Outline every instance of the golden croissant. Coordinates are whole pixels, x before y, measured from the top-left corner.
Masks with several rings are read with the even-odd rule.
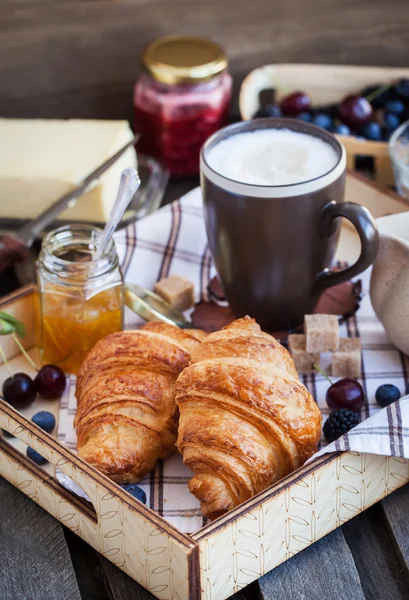
[[[176,383],[176,401],[179,407],[180,415],[177,445],[183,456],[183,462],[195,473],[189,484],[189,489],[200,501],[203,515],[212,519],[222,515],[299,467],[316,451],[321,431],[321,414],[313,398],[298,378],[291,356],[275,338],[263,332],[254,320],[247,317],[235,321],[220,331],[209,335],[193,352],[190,365],[181,373]]]
[[[174,385],[178,375],[189,362],[191,352],[198,347],[206,333],[195,330],[189,332],[160,322],[146,324],[141,330],[123,331],[111,334],[99,341],[88,354],[78,373],[76,392],[78,407],[74,423],[76,428],[78,455],[118,483],[136,482],[155,467],[157,460],[164,458],[175,449],[178,413],[175,401]]]

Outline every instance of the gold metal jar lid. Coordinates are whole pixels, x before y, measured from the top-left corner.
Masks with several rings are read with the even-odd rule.
[[[189,36],[174,35],[160,38],[149,44],[145,49],[142,55],[143,64],[153,78],[162,83],[170,85],[199,83],[210,79],[216,76],[226,69],[228,63],[228,59],[221,46],[205,38]]]

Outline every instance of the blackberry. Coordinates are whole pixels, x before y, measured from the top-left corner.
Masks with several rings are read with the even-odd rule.
[[[331,412],[323,427],[324,437],[330,442],[334,441],[357,425],[360,421],[360,416],[348,409],[342,408],[341,409]]]
[[[254,115],[253,118],[268,118],[281,117],[282,115],[282,111],[279,105],[277,104],[267,104],[259,109]]]

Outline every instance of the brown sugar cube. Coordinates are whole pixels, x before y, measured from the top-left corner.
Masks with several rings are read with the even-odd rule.
[[[177,275],[172,275],[161,280],[155,284],[154,291],[162,298],[171,304],[171,306],[180,311],[186,310],[194,305],[194,287],[192,282]]]
[[[306,351],[306,336],[301,334],[292,334],[288,336],[288,341],[289,349],[295,364],[296,369],[299,374],[308,374],[313,372],[313,364],[315,363],[319,364],[320,354],[316,353],[311,354]]]
[[[339,339],[339,329],[338,318],[336,315],[322,314],[315,314],[311,315],[305,315],[305,322],[306,348],[309,353],[335,351],[338,349]]]
[[[332,354],[332,375],[335,377],[359,378],[361,374],[361,347],[359,338],[353,337],[355,338],[340,338],[339,343],[339,347],[337,351]]]

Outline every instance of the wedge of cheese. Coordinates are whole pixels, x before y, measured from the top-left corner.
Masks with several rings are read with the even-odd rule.
[[[133,134],[127,121],[82,120],[0,119],[0,217],[17,218],[34,218],[64,194],[72,190],[92,171],[132,139]],[[122,170],[128,167],[136,167],[136,151],[131,147],[108,169],[95,186],[78,199],[75,205],[62,213],[59,218],[63,220],[104,222],[115,199]]]

